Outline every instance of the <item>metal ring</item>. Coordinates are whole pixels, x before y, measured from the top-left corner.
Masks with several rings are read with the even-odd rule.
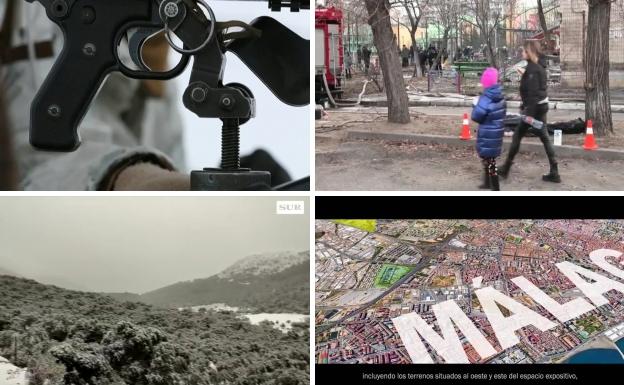
[[[196,53],[200,51],[208,45],[214,36],[216,22],[216,18],[214,13],[210,6],[203,0],[196,0],[198,4],[204,7],[208,12],[210,16],[210,31],[206,39],[199,47],[192,49],[184,49],[179,47],[174,44],[171,38],[170,34],[171,30],[168,25],[168,18],[164,23],[165,36],[168,43],[176,52],[187,55]],[[183,0],[174,0],[177,5]]]

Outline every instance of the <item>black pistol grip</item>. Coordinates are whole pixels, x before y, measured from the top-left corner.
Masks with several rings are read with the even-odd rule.
[[[76,150],[80,144],[78,127],[107,75],[112,71],[119,70],[115,44],[119,28],[131,21],[150,21],[152,16],[153,4],[151,0],[76,0],[67,2],[69,6],[65,15],[58,17],[54,15],[54,10],[48,9],[48,17],[60,27],[64,36],[64,45],[62,51],[33,101],[31,107],[30,144],[41,150],[69,152]],[[54,3],[42,2],[52,8]]]
[[[111,60],[102,53],[97,53],[92,58],[82,54],[81,42],[66,41],[65,46],[32,103],[31,110],[30,142],[33,147],[43,150],[68,152],[76,150],[80,144],[78,127],[104,79],[116,64],[115,59]]]

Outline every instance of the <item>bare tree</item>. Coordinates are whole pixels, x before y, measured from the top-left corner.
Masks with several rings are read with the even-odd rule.
[[[349,0],[342,3],[342,7],[347,16],[347,25],[344,30],[349,30],[350,36],[350,42],[353,43],[353,38],[354,36],[356,46],[360,46],[363,44],[368,44],[368,42],[360,40],[363,29],[361,25],[367,23],[368,15],[362,0]],[[340,3],[336,5],[340,7]]]
[[[544,12],[543,1],[541,0],[537,0],[538,14],[541,29],[542,29],[544,36],[544,40],[546,44],[547,50],[550,50],[550,46],[551,34],[548,28]]]
[[[450,34],[454,28],[457,28],[459,17],[460,19],[461,2],[454,0],[436,0],[432,7],[433,13],[438,23],[438,27],[442,29],[443,34],[442,39],[443,43],[441,47],[439,47],[438,53],[433,66],[435,67],[442,60],[443,48],[446,48],[447,54],[452,56],[452,53],[448,46]]]
[[[592,119],[594,123],[595,135],[604,136],[614,133],[612,118],[609,85],[610,62],[609,55],[609,36],[611,13],[611,5],[614,0],[587,0],[588,6],[587,40],[585,56],[586,74],[585,88],[586,92],[586,101],[585,105],[586,119]]]
[[[415,77],[419,77],[423,76],[421,68],[419,56],[416,51],[417,44],[416,39],[416,34],[421,20],[428,8],[429,4],[432,0],[395,0],[396,4],[404,9],[409,23],[408,27],[410,34],[411,42],[414,49],[414,63],[415,63],[413,75]]]
[[[395,123],[409,123],[410,119],[408,104],[408,99],[399,58],[398,51],[396,47],[389,14],[390,4],[388,0],[364,0],[369,17],[368,22],[371,27],[373,34],[374,42],[379,58],[379,62],[383,75],[388,105],[388,121]]]
[[[507,16],[504,11],[506,0],[467,0],[465,5],[470,14],[474,19],[470,17],[463,17],[462,20],[475,26],[479,31],[482,39],[485,45],[485,51],[489,64],[494,67],[498,67],[497,56],[495,50],[495,37],[497,33],[497,29],[502,25]]]

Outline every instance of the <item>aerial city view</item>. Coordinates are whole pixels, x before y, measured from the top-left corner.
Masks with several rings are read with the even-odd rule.
[[[316,362],[320,364],[345,363],[363,364],[422,363],[624,363],[624,220],[316,220],[315,290]]]

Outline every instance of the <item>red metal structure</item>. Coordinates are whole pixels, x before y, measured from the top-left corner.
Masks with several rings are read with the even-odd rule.
[[[323,79],[323,74],[326,77],[330,93],[340,95],[342,91],[342,80],[344,72],[343,39],[343,14],[341,10],[334,7],[328,8],[318,8],[315,12],[315,44],[316,98],[319,100],[326,96],[326,92]]]
[[[557,26],[550,29],[551,38],[550,42],[543,42],[544,45],[548,50],[551,53],[558,56],[560,53],[560,26]],[[545,40],[545,35],[541,30],[540,32],[531,37],[531,39],[541,40]]]

